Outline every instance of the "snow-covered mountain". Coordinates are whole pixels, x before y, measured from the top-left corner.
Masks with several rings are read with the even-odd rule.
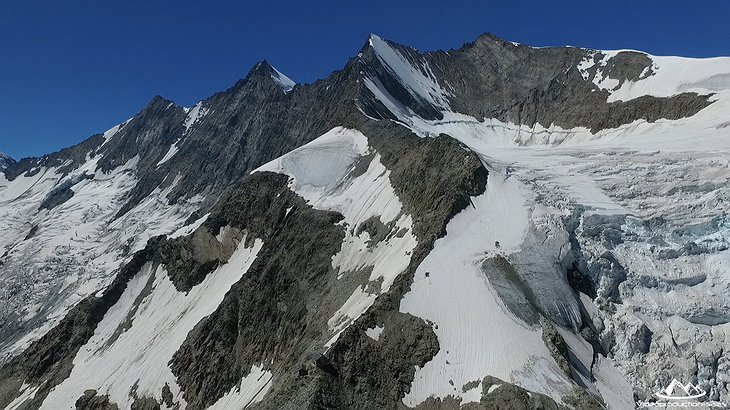
[[[371,35],[355,58],[324,80],[298,85],[264,61],[233,86],[187,109],[157,96],[135,117],[72,148],[11,163],[0,175],[0,279],[0,409],[207,408],[355,408],[632,408],[676,379],[694,383],[711,400],[729,401],[730,285],[730,58],[696,59],[654,56],[635,51],[602,51],[566,47],[532,48],[485,35],[457,50],[424,53]]]

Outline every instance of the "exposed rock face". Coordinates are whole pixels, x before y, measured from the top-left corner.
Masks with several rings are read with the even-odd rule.
[[[242,80],[226,91],[213,95],[189,111],[187,121],[181,107],[170,107],[176,117],[164,116],[164,121],[176,125],[169,129],[159,128],[165,140],[156,137],[157,151],[144,150],[150,160],[140,159],[140,163],[147,163],[146,179],[136,186],[131,195],[130,206],[145,196],[158,185],[171,186],[177,174],[181,178],[173,187],[168,197],[171,202],[194,193],[204,194],[224,190],[256,167],[313,139],[335,126],[345,124],[353,114],[355,87],[354,78],[357,74],[352,63],[329,78],[310,85],[297,87],[285,94],[278,83],[272,79],[269,64],[259,64]],[[137,137],[136,129],[131,129],[125,137],[114,138],[119,145],[127,147],[126,141]],[[133,156],[136,151],[123,154],[111,147],[117,164]],[[157,166],[174,142],[178,151],[173,158]],[[165,102],[154,100],[146,110],[152,110],[151,114],[157,114]],[[123,128],[123,132],[138,121],[138,116]],[[149,129],[145,123],[140,123],[140,129]],[[191,117],[194,110],[196,117]]]
[[[202,282],[205,276],[221,264],[226,262],[235,249],[220,242],[205,226],[195,230],[192,235],[166,241],[159,247],[159,261],[165,265],[171,280],[179,291],[187,292],[194,286]]]
[[[266,62],[260,63],[230,89],[212,96],[190,109],[184,109],[158,95],[138,114],[120,127],[108,143],[98,134],[76,146],[39,158],[26,158],[4,170],[10,181],[18,175],[33,175],[42,168],[67,163],[59,171],[66,175],[85,162],[87,156],[100,156],[96,169],[107,172],[137,157],[139,182],[128,195],[128,202],[117,214],[122,215],[157,188],[172,187],[168,197],[172,203],[179,198],[224,189],[254,168],[311,140],[335,126],[362,123],[358,108],[373,118],[395,118],[365,84],[364,78],[376,79],[394,99],[423,119],[441,119],[444,106],[482,120],[492,118],[527,126],[587,127],[593,131],[620,126],[638,120],[677,119],[691,116],[710,104],[707,95],[684,93],[668,98],[642,97],[626,102],[608,102],[608,93],[592,83],[595,71],[586,80],[576,67],[585,59],[598,59],[602,54],[587,50],[568,47],[536,48],[515,45],[487,34],[457,50],[424,53],[372,36],[356,58],[326,79],[285,92],[272,76],[272,67]],[[378,44],[396,49],[420,70],[428,70],[436,85],[449,91],[446,95],[435,100],[415,94],[392,70],[378,53]],[[621,83],[651,76],[650,60],[644,53],[622,52],[608,59],[602,74]],[[174,147],[174,157],[166,157]]]
[[[412,406],[425,409],[500,409],[627,408],[663,386],[668,367],[688,373],[715,401],[728,398],[728,299],[724,296],[728,221],[714,209],[725,209],[727,160],[708,152],[695,158],[703,170],[696,176],[685,158],[643,151],[678,128],[702,136],[725,128],[715,122],[726,105],[722,73],[689,79],[668,92],[664,60],[638,52],[604,52],[566,47],[532,48],[485,35],[457,50],[425,53],[372,36],[344,68],[313,84],[296,85],[264,60],[231,88],[186,109],[157,96],[135,117],[76,146],[39,158],[0,161],[0,210],[8,217],[0,221],[0,275],[9,285],[0,294],[0,408],[54,408],[48,397],[63,389],[79,409],[245,407],[267,409],[405,408],[418,382],[436,374],[462,374],[472,363],[449,361],[438,369],[438,357],[449,354],[448,334],[424,314],[404,309],[409,291],[430,286],[431,272],[419,271],[442,245],[463,232],[463,215],[472,215],[478,228],[467,266],[444,266],[442,274],[481,286],[500,302],[482,320],[500,318],[505,332],[523,331],[538,343],[514,340],[526,358],[540,358],[520,368],[475,357],[506,376],[486,371],[421,398]],[[169,336],[167,358],[149,358],[146,345],[127,349],[140,369],[114,368],[110,386],[78,376],[88,352],[118,351],[145,318],[159,320],[159,334]],[[459,335],[473,334],[459,310],[447,303],[442,318]],[[519,149],[531,145],[556,146],[571,138],[596,144],[587,149]],[[497,356],[492,333],[469,348],[488,357]],[[636,129],[642,144],[609,150],[599,144],[604,136],[620,146]],[[207,309],[181,330],[174,326],[195,309]],[[248,266],[233,256],[256,247]],[[516,188],[489,192],[493,180]],[[378,271],[403,260],[391,277]],[[144,304],[156,298],[170,303],[152,308]],[[661,205],[663,196],[688,206]],[[342,167],[318,166],[317,161],[331,161]],[[669,301],[668,294],[681,295],[681,304]],[[201,291],[212,285],[216,299]],[[474,277],[459,275],[473,266]],[[629,190],[618,176],[632,180]]]
[[[618,53],[614,56],[609,58],[603,71],[606,77],[620,81],[616,88],[620,88],[625,81],[638,81],[647,78],[653,74],[652,66],[653,62],[646,54],[633,51],[623,51]],[[600,53],[594,55],[594,60],[604,56]]]
[[[594,85],[592,76],[586,79],[577,68],[583,59],[595,58],[590,50],[567,47],[535,48],[514,44],[487,34],[458,50],[442,51],[425,53],[374,37],[369,41],[376,46],[366,48],[362,54],[365,73],[375,78],[393,98],[425,120],[442,120],[443,105],[437,106],[408,92],[392,71],[385,68],[376,51],[378,46],[392,48],[398,51],[447,93],[443,98],[452,111],[467,114],[479,119],[494,119],[532,127],[537,123],[547,128],[553,125],[565,128],[586,127],[593,132],[626,124],[642,119],[652,122],[662,118],[677,119],[691,116],[709,105],[708,95],[684,93],[667,98],[644,97],[626,102],[608,102],[609,93]],[[651,74],[651,60],[644,54],[624,51],[609,59],[603,73],[609,78],[616,79],[621,86],[625,81],[637,80]],[[394,118],[393,114],[378,101],[367,99],[362,105],[367,113],[376,118]]]
[[[37,174],[41,169],[41,167],[48,167],[59,166],[59,173],[67,174],[76,169],[85,162],[89,153],[92,152],[102,144],[104,140],[102,134],[91,136],[91,137],[79,144],[39,158],[24,158],[16,162],[9,164],[3,172],[8,180],[13,180],[20,175],[32,176]]]
[[[433,240],[444,235],[447,222],[457,213],[470,205],[470,197],[478,195],[485,190],[488,172],[475,154],[464,149],[462,145],[447,135],[441,135],[433,139],[424,141],[415,139],[413,133],[405,132],[393,124],[389,124],[380,131],[373,125],[363,127],[370,136],[369,141],[381,155],[383,163],[391,172],[390,176],[396,192],[406,207],[415,217],[415,233],[424,247],[428,248]]]
[[[515,385],[487,375],[483,380],[474,383],[481,386],[481,399],[477,402],[461,403],[460,399],[452,397],[441,399],[430,398],[416,407],[420,410],[447,410],[456,409],[479,410],[507,410],[516,409],[527,410],[531,409],[550,410],[561,410],[571,408],[593,410],[605,409],[604,405],[583,391],[576,391],[575,395],[566,399],[566,404],[559,404],[549,397],[526,390]]]
[[[83,396],[78,399],[75,404],[77,410],[117,410],[120,408],[115,404],[109,402],[109,397],[105,395],[103,396],[98,396],[96,390],[91,389],[86,391]]]
[[[0,153],[0,171],[2,171],[15,162],[12,158],[1,152]]]
[[[171,366],[185,394],[185,398],[190,408],[203,408],[213,404],[247,375],[252,365],[272,359],[275,367],[294,372],[295,366],[309,353],[306,349],[322,336],[323,319],[326,313],[316,311],[331,288],[327,283],[337,278],[331,267],[331,258],[336,253],[343,238],[342,228],[335,225],[341,217],[333,213],[313,210],[288,190],[286,176],[256,172],[226,204],[225,209],[210,222],[211,229],[215,230],[228,226],[246,230],[263,239],[265,244],[254,264],[244,278],[231,289],[217,310],[196,327],[173,359]]]
[[[311,408],[325,408],[329,409],[346,408],[379,409],[392,407],[395,403],[399,403],[409,389],[414,376],[416,367],[421,367],[435,355],[439,348],[437,339],[430,327],[420,319],[410,315],[393,312],[383,312],[369,320],[380,324],[385,329],[376,342],[364,334],[364,323],[350,327],[328,354],[337,370],[337,375],[319,375],[318,386],[311,403]]]

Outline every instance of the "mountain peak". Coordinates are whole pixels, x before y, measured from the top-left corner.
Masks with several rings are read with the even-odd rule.
[[[394,47],[398,48],[399,47],[407,47],[386,39],[374,33],[370,33],[365,44],[364,48],[372,48],[376,53],[381,50],[385,47],[390,47],[390,48]]]
[[[8,167],[10,165],[16,161],[11,157],[7,155],[2,152],[0,152],[0,171],[2,171]]]
[[[370,33],[367,38],[367,43],[371,46],[373,46],[375,40],[376,41],[381,41],[383,40],[381,37],[374,33]]]
[[[295,82],[271,65],[268,61],[264,59],[255,64],[246,76],[246,79],[259,78],[270,78],[282,88],[285,92],[289,92],[296,84]]]
[[[269,73],[273,68],[269,62],[265,59],[263,59],[255,64],[251,69],[249,74],[259,72],[265,73]]]
[[[361,48],[358,56],[361,57],[364,55],[369,55],[370,52],[377,54],[386,47],[404,47],[387,39],[386,39],[374,33],[370,33],[367,37],[362,47]]]
[[[146,109],[152,108],[156,108],[165,109],[176,104],[172,101],[160,95],[155,95],[149,102],[146,107]]]

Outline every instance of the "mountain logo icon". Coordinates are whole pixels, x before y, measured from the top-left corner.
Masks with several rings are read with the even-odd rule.
[[[663,399],[672,400],[686,400],[699,398],[706,395],[705,391],[691,383],[684,384],[675,379],[673,379],[671,383],[665,388],[655,393],[655,396]]]

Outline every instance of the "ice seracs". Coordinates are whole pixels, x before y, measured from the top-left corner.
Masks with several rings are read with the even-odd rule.
[[[34,176],[19,175],[10,182],[0,173],[0,226],[6,233],[0,239],[0,250],[3,254],[3,269],[12,270],[15,274],[6,276],[6,283],[18,289],[13,296],[5,295],[0,313],[5,320],[19,316],[24,323],[43,323],[26,334],[16,333],[16,337],[4,337],[0,343],[4,353],[0,361],[18,353],[60,321],[68,310],[85,297],[107,286],[120,266],[131,257],[132,253],[144,247],[148,239],[159,234],[172,233],[179,228],[201,199],[184,200],[170,207],[165,190],[157,189],[121,218],[113,218],[126,201],[125,195],[133,188],[137,181],[134,174],[138,161],[137,157],[106,174],[96,170],[98,157],[91,159],[72,174],[64,177],[57,167],[40,169]],[[73,197],[49,209],[38,209],[51,192],[66,181],[72,182]],[[33,287],[23,286],[30,281],[40,283]]]

